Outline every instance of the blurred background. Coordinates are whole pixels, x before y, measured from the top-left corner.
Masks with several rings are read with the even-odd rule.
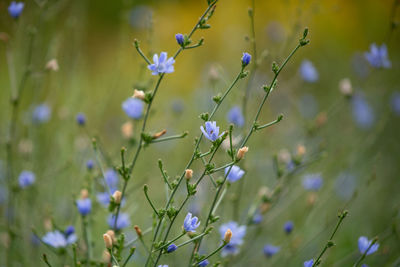
[[[334,239],[336,245],[324,255],[321,266],[352,266],[360,255],[357,242],[360,236],[379,237],[379,251],[365,258],[369,266],[400,266],[399,166],[400,103],[399,68],[400,34],[394,23],[399,20],[399,0],[321,1],[299,0],[269,1],[226,1],[220,0],[210,21],[211,29],[198,31],[192,38],[194,42],[204,36],[204,45],[185,51],[176,60],[174,73],[167,74],[154,101],[148,124],[151,134],[166,129],[168,136],[189,131],[187,138],[151,145],[142,151],[127,190],[126,202],[122,210],[130,215],[130,226],[124,230],[128,240],[135,236],[133,225],[146,229],[152,225],[152,210],[144,198],[143,185],[149,184],[149,192],[157,208],[165,205],[165,192],[157,161],[161,158],[170,177],[180,175],[193,152],[193,139],[200,135],[201,113],[211,111],[214,104],[211,97],[225,91],[240,70],[242,53],[247,52],[253,55],[249,78],[240,80],[214,118],[223,131],[229,128],[228,111],[235,106],[242,107],[246,89],[249,93],[244,126],[235,128],[234,136],[240,139],[246,132],[264,94],[262,84],[269,84],[273,76],[271,65],[274,60],[280,64],[297,44],[305,27],[309,28],[310,44],[299,50],[281,73],[278,84],[262,110],[260,124],[268,123],[283,114],[283,121],[256,133],[248,143],[249,151],[240,166],[246,173],[243,178],[231,185],[217,213],[220,217],[212,234],[205,238],[202,250],[205,255],[219,245],[219,225],[234,220],[241,225],[249,224],[239,255],[221,259],[217,255],[209,260],[213,263],[220,260],[224,266],[302,266],[304,261],[317,257],[336,224],[338,212],[347,208],[349,212]],[[0,0],[0,7],[0,183],[0,265],[5,267],[10,238],[6,223],[8,216],[16,217],[15,232],[14,266],[43,266],[40,257],[45,252],[54,266],[72,266],[71,250],[60,258],[38,241],[33,232],[41,237],[56,226],[63,229],[70,225],[75,225],[79,246],[83,246],[80,216],[74,204],[82,188],[89,187],[93,205],[90,221],[95,258],[101,261],[104,248],[102,235],[107,229],[108,210],[96,201],[96,193],[102,192],[100,164],[110,170],[120,165],[120,149],[125,145],[129,161],[133,156],[142,121],[130,120],[121,107],[123,101],[132,96],[134,88],[150,92],[157,81],[132,45],[135,38],[140,41],[141,48],[148,57],[164,51],[172,56],[179,47],[175,39],[175,33],[188,33],[207,6],[207,1],[71,1],[65,0],[27,1],[18,19],[11,18],[7,10],[11,1]],[[180,233],[184,217],[189,210],[204,221],[216,190],[205,178],[195,197],[189,201],[178,218],[171,237]],[[6,150],[12,113],[11,92],[22,84],[13,142],[13,187],[8,189],[6,175],[7,164]],[[390,68],[374,66],[365,54],[373,43],[386,46]],[[186,267],[192,245],[162,258],[161,264]],[[32,171],[36,178],[32,187],[20,189],[17,176],[24,170]],[[131,266],[142,266],[148,254],[139,242]],[[280,252],[268,257],[262,250],[267,243],[280,247]],[[254,54],[251,20],[248,13],[250,7],[254,8],[256,54]],[[229,161],[227,154],[220,150],[215,159],[217,167]],[[91,144],[91,138],[96,138],[101,152],[98,161]],[[311,177],[322,179],[321,186],[307,186],[306,180]],[[293,221],[293,231],[288,235],[283,228],[286,221]],[[15,195],[13,209],[9,211],[6,204],[10,194]],[[85,114],[86,123],[80,126],[75,119],[79,113]],[[273,194],[272,201],[264,201],[260,206],[260,196]],[[194,174],[202,172],[202,164],[198,162],[193,166]],[[87,160],[95,161],[93,171],[87,171]],[[182,201],[186,194],[183,189],[178,192],[178,201]],[[204,153],[210,145],[203,140],[201,147]],[[254,223],[252,215],[261,215]]]

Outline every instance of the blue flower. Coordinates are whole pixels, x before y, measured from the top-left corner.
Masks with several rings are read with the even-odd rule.
[[[355,94],[352,98],[352,112],[353,118],[358,126],[363,129],[367,129],[371,128],[375,121],[375,117],[373,109],[371,107],[362,94],[358,93],[359,94]]]
[[[82,199],[78,199],[76,202],[77,207],[79,212],[82,216],[84,216],[88,215],[91,211],[92,206],[90,198],[84,198]]]
[[[160,265],[157,267],[168,267],[168,265]]]
[[[209,265],[209,261],[206,259],[198,263],[198,266],[200,267],[204,267],[208,265]]]
[[[185,218],[184,220],[184,224],[183,226],[185,231],[188,232],[195,232],[196,228],[200,225],[200,222],[197,217],[192,217],[192,214],[189,212]]]
[[[311,260],[305,261],[303,265],[305,267],[312,267],[314,263],[314,261],[312,258]]]
[[[246,233],[246,227],[245,225],[239,226],[236,222],[232,221],[229,222],[220,226],[219,230],[220,236],[221,234],[221,239],[224,239],[225,232],[229,229],[231,230],[232,234],[232,236],[230,241],[222,250],[222,254],[221,252],[222,257],[224,257],[228,255],[234,255],[238,253],[239,251],[239,246],[243,244],[243,239]]]
[[[225,170],[225,175],[227,174],[229,170],[231,170],[230,171],[227,177],[227,180],[232,183],[238,180],[243,176],[245,172],[239,167],[235,165],[231,166],[233,167],[226,167]]]
[[[143,102],[139,99],[130,97],[122,103],[122,108],[124,112],[125,112],[127,116],[133,119],[140,119],[142,116],[144,106]]]
[[[350,173],[346,172],[341,172],[338,176],[335,182],[335,186],[336,192],[340,198],[344,199],[345,200],[349,200],[352,196],[355,190],[357,185],[355,176]]]
[[[400,116],[400,92],[394,92],[391,97],[391,105],[392,109],[395,114],[395,115]]]
[[[107,169],[104,175],[104,178],[106,182],[106,184],[109,188],[112,194],[113,194],[116,189],[117,189],[118,183],[118,174],[115,170],[110,168],[111,169]]]
[[[321,188],[323,184],[323,180],[320,174],[309,174],[304,176],[303,181],[302,183],[304,188],[307,190],[313,191],[317,191]]]
[[[264,246],[263,250],[264,254],[268,257],[271,257],[280,251],[280,247],[271,245],[272,244],[268,244]]]
[[[244,67],[246,66],[250,63],[251,59],[251,55],[250,54],[245,52],[244,54],[243,52],[243,55],[241,59],[242,63],[243,68]]]
[[[200,127],[200,128],[206,138],[213,142],[223,135],[223,133],[222,132],[220,136],[219,133],[219,126],[218,128],[215,121],[208,121],[206,122],[205,123],[205,130],[203,126]]]
[[[56,231],[46,233],[46,235],[42,237],[42,241],[48,245],[53,247],[56,248],[64,248],[68,245],[76,242],[77,238],[78,237],[74,234],[66,235],[57,230],[54,230]]]
[[[307,82],[313,83],[319,80],[319,76],[318,72],[311,61],[307,60],[303,60],[300,67],[300,74],[303,80]]]
[[[228,121],[239,127],[242,127],[244,124],[244,118],[240,107],[238,106],[233,106],[229,111],[227,115]]]
[[[94,166],[94,161],[90,159],[90,161],[89,159],[86,163],[86,166],[88,170],[92,170]]]
[[[364,236],[361,236],[358,240],[358,246],[361,254],[364,254],[367,250],[371,244],[372,242],[372,240],[368,240],[368,238]],[[379,245],[380,244],[376,243],[372,245],[366,254],[367,255],[369,255],[377,251],[379,247]]]
[[[127,227],[131,224],[129,216],[127,213],[119,213],[118,219],[117,220],[116,229],[119,230]],[[114,214],[110,214],[108,218],[108,224],[110,228],[114,228],[115,216]]]
[[[50,107],[46,104],[40,104],[34,108],[32,115],[33,122],[36,123],[44,123],[48,121],[49,120],[51,115],[51,111]]]
[[[8,11],[11,17],[16,18],[18,18],[22,12],[24,7],[24,3],[22,2],[18,2],[12,1],[9,6],[8,9]]]
[[[154,63],[148,66],[148,69],[152,71],[152,75],[157,75],[161,73],[170,73],[174,72],[174,68],[173,63],[174,65],[175,61],[173,57],[169,57],[171,58],[167,59],[167,53],[165,52],[161,52],[159,58],[157,54],[154,54],[153,59],[153,61]]]
[[[377,68],[389,68],[391,67],[391,63],[389,59],[388,60],[388,55],[387,48],[385,44],[383,44],[379,47],[374,43],[370,45],[370,52],[365,52],[364,55],[365,57],[372,67]]]
[[[109,205],[110,201],[110,194],[107,192],[101,192],[96,195],[97,200],[103,207],[107,207]]]
[[[175,35],[176,40],[178,44],[182,46],[184,43],[184,36],[181,34],[179,33]]]
[[[178,247],[174,244],[172,244],[168,246],[167,249],[167,253],[170,253],[176,250],[177,248]]]
[[[81,113],[78,113],[76,117],[76,120],[79,126],[80,124],[81,126],[85,125],[86,121],[86,117],[85,114]]]
[[[64,232],[65,235],[68,236],[74,233],[75,233],[75,229],[74,226],[71,225],[67,227]]]
[[[263,218],[263,216],[258,212],[253,216],[252,220],[253,224],[260,224],[262,222]]]
[[[35,174],[33,172],[29,171],[22,171],[19,176],[18,179],[20,188],[25,188],[33,184],[35,180]]]
[[[284,225],[284,231],[288,234],[290,234],[292,231],[294,227],[294,223],[291,221],[287,221]]]

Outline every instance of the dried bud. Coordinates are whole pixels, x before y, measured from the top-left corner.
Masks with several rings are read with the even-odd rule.
[[[107,249],[111,249],[112,247],[112,238],[109,236],[111,235],[105,234],[104,233],[103,237],[105,245]]]
[[[116,204],[120,204],[121,203],[122,193],[118,190],[116,190],[113,195],[114,201]]]
[[[115,243],[116,242],[115,233],[113,230],[109,230],[105,233],[110,236],[113,243]]]
[[[85,199],[89,197],[89,194],[87,189],[82,189],[80,193],[80,197],[81,199]]]
[[[125,123],[121,126],[121,131],[124,138],[128,139],[132,137],[133,135],[133,123],[130,121],[129,121]]]
[[[134,228],[138,236],[138,237],[142,237],[142,232],[140,228],[138,227],[140,226],[135,225]]]
[[[249,150],[247,146],[243,146],[245,147],[240,148],[238,151],[236,156],[238,160],[241,160],[248,151]]]
[[[191,169],[186,169],[185,172],[185,177],[188,181],[189,180],[192,178],[193,174],[193,170]]]
[[[155,139],[156,139],[162,136],[167,132],[166,129],[163,130],[157,133],[152,136],[154,140]]]
[[[137,98],[143,100],[145,99],[145,95],[144,91],[140,90],[134,89],[134,93],[132,97],[135,98]]]
[[[57,60],[55,59],[51,59],[51,60],[47,62],[46,67],[45,66],[46,70],[56,71],[55,72],[59,70],[59,66]]]
[[[229,229],[225,232],[224,239],[223,241],[226,243],[229,243],[231,239],[232,235],[232,231]]]
[[[306,153],[306,149],[304,145],[298,145],[297,148],[297,155],[301,157],[302,156]]]

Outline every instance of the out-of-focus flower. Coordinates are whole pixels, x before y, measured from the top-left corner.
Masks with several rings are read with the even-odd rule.
[[[82,113],[78,113],[76,117],[77,124],[81,126],[85,125],[86,121],[86,117],[85,114]]]
[[[198,217],[192,217],[192,214],[189,212],[185,218],[183,227],[185,231],[190,232],[195,232],[195,231],[198,227],[200,225],[200,221],[198,221]]]
[[[249,53],[245,52],[244,54],[243,52],[243,55],[241,59],[242,63],[243,68],[244,67],[246,66],[250,63],[251,59],[251,55]]]
[[[323,180],[320,174],[307,174],[309,175],[305,175],[302,182],[303,187],[307,190],[312,191],[317,191],[321,188],[323,184]]]
[[[375,115],[373,110],[365,98],[361,93],[357,93],[359,94],[355,94],[352,98],[352,112],[353,118],[356,123],[359,127],[363,129],[367,129],[371,128],[375,121]]]
[[[379,245],[380,244],[376,243],[371,246],[372,240],[368,240],[368,238],[364,236],[361,236],[358,240],[358,245],[360,253],[363,254],[366,252],[369,247],[371,247],[370,248],[366,254],[367,255],[369,255],[377,251],[379,247]]]
[[[204,267],[208,265],[209,265],[209,261],[206,259],[204,260],[200,262],[199,262],[198,266],[200,267]]]
[[[177,248],[178,247],[174,244],[172,244],[168,246],[167,249],[167,253],[169,253],[174,252]]]
[[[225,175],[229,172],[228,177],[227,175],[227,180],[232,183],[240,179],[241,179],[245,172],[239,167],[235,165],[231,166],[233,167],[226,167],[225,170]]]
[[[32,118],[34,123],[43,123],[48,122],[51,116],[51,110],[49,106],[47,104],[43,103],[35,107],[32,114]]]
[[[396,116],[400,116],[400,92],[394,92],[391,96],[391,107]]]
[[[338,176],[335,182],[335,187],[337,195],[341,198],[345,200],[349,200],[352,196],[355,190],[357,185],[355,176],[350,173],[346,172],[341,172]]]
[[[18,179],[20,188],[25,188],[31,185],[35,182],[35,174],[33,172],[29,171],[22,171],[19,176]]]
[[[129,20],[130,25],[135,28],[144,30],[150,28],[152,24],[153,11],[149,6],[143,5],[139,5],[130,11]]]
[[[264,246],[263,250],[264,254],[268,257],[271,257],[280,251],[280,247],[278,246],[274,246],[270,244],[268,244]]]
[[[208,121],[206,122],[205,123],[205,130],[203,126],[200,127],[200,128],[206,138],[213,142],[223,135],[223,133],[222,132],[220,136],[219,133],[219,126],[218,128],[215,121]]]
[[[66,235],[57,230],[54,230],[56,231],[46,233],[46,235],[42,237],[42,241],[48,245],[53,247],[56,248],[64,248],[68,245],[76,242],[77,238],[77,237],[74,233],[69,235]]]
[[[18,18],[22,12],[24,8],[24,3],[22,2],[18,2],[12,1],[9,6],[8,9],[8,11],[11,17],[16,18]]]
[[[153,64],[149,65],[147,69],[151,70],[153,75],[157,75],[161,73],[170,73],[174,72],[174,68],[173,63],[174,65],[175,61],[173,57],[169,57],[171,58],[167,59],[167,53],[165,52],[161,52],[159,58],[157,54],[154,54],[153,59]]]
[[[264,217],[260,214],[262,213],[257,212],[253,217],[252,219],[252,223],[255,224],[260,224],[262,222],[263,218]]]
[[[295,224],[291,221],[287,221],[286,223],[285,221],[284,228],[283,226],[285,232],[288,234],[289,234],[293,231],[294,225]]]
[[[239,246],[243,244],[243,239],[246,233],[246,227],[245,225],[239,226],[236,222],[232,221],[229,222],[220,226],[219,231],[222,239],[223,239],[227,230],[230,229],[232,233],[232,236],[229,243],[222,249],[222,251],[221,255],[224,257],[228,255],[234,255],[238,253],[239,251]]]
[[[133,123],[130,121],[126,122],[121,126],[121,131],[124,138],[128,139],[132,137],[133,135]]]
[[[50,59],[52,60],[48,61],[45,68],[47,69],[45,70],[49,70],[57,72],[59,70],[59,66],[57,60],[55,59]]]
[[[307,93],[300,97],[298,105],[300,113],[304,118],[311,119],[315,117],[318,113],[318,103],[317,99],[311,94]]]
[[[312,267],[314,263],[314,261],[312,258],[311,260],[305,261],[303,265],[305,267]]]
[[[180,33],[179,33],[175,35],[176,40],[178,44],[182,46],[184,43],[184,36]]]
[[[75,233],[75,229],[74,226],[70,225],[65,229],[64,234],[68,236],[74,233]]]
[[[235,106],[231,108],[228,113],[227,116],[228,121],[239,127],[242,127],[244,124],[244,118],[240,107],[239,106]]]
[[[317,70],[314,66],[312,62],[308,60],[303,60],[300,67],[300,74],[303,80],[310,83],[314,83],[314,82],[318,81],[319,77],[318,71]]]
[[[77,207],[79,212],[82,216],[84,216],[88,215],[91,211],[92,204],[91,203],[91,199],[89,198],[81,198],[83,199],[78,199],[76,202]]]
[[[389,68],[391,67],[391,63],[389,59],[388,58],[388,53],[387,48],[385,44],[383,44],[379,47],[374,43],[370,45],[370,50],[369,52],[365,52],[364,55],[365,57],[372,67],[377,68]]]
[[[127,213],[119,213],[119,214],[116,225],[116,229],[119,230],[127,227],[131,224],[129,216]],[[115,215],[114,214],[110,214],[108,218],[108,225],[112,228],[114,227],[115,217]]]
[[[94,161],[90,159],[86,162],[86,166],[88,170],[92,170],[94,166]]]
[[[133,119],[140,119],[142,116],[142,114],[144,106],[143,101],[142,101],[139,99],[129,97],[131,98],[126,99],[122,104],[122,108],[124,112],[125,112],[127,116]]]
[[[272,21],[269,23],[268,24],[266,29],[267,35],[273,42],[279,43],[284,41],[285,39],[286,31],[282,24],[276,21]]]
[[[346,96],[351,96],[353,94],[353,90],[351,82],[352,81],[348,78],[344,78],[339,81],[339,88],[341,93]]]

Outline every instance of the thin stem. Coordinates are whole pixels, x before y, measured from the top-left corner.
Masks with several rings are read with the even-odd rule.
[[[185,133],[177,135],[170,136],[162,138],[155,139],[150,142],[152,143],[157,143],[171,140],[184,138],[185,137],[187,136],[187,132],[185,132]]]
[[[91,261],[92,257],[91,245],[90,234],[90,230],[88,224],[88,218],[85,216],[81,216],[82,221],[82,225],[84,237],[85,243],[87,250],[86,256],[89,263]]]
[[[48,255],[44,254],[42,256],[43,261],[45,262],[48,267],[52,267],[52,266],[48,260],[47,256]]]
[[[161,250],[167,247],[177,240],[179,239],[187,233],[185,232],[183,232],[183,233],[177,236],[177,237],[170,241],[168,243],[153,251],[154,252]]]
[[[129,261],[130,259],[133,255],[136,249],[136,247],[132,247],[130,250],[130,252],[128,256],[122,266],[123,267],[125,267]]]
[[[372,241],[371,243],[366,250],[357,261],[353,266],[354,267],[355,267],[359,266],[366,256],[368,252],[375,243],[376,243],[378,239],[376,236]]]
[[[224,243],[215,250],[207,256],[200,261],[192,265],[194,266],[198,266],[199,263],[209,258],[217,253],[224,247],[229,243],[223,242]]]
[[[146,184],[144,187],[144,191],[146,198],[148,201],[153,210],[157,217],[159,217],[160,216],[155,207],[150,199],[148,195],[148,188]]]
[[[255,130],[260,130],[271,126],[278,123],[282,120],[282,116],[279,116],[277,119],[269,123],[259,126],[255,126]]]
[[[112,249],[108,249],[108,251],[110,254],[112,260],[112,262],[113,260],[117,267],[118,266],[119,267],[120,266],[117,259],[115,257],[112,251]]]
[[[212,174],[208,174],[208,175],[210,179],[210,180],[214,186],[216,189],[217,187],[217,185],[214,178],[213,178]],[[205,165],[207,164],[204,158],[202,157],[201,156],[201,160],[204,165]]]
[[[235,164],[237,162],[232,162],[228,163],[220,167],[216,168],[215,167],[212,171],[212,173],[218,172],[216,171],[224,170],[226,168],[231,166]]]
[[[177,244],[177,248],[184,246],[198,239],[203,237],[205,235],[209,233],[207,232],[203,232],[203,233],[193,238],[182,243],[178,245]]]

